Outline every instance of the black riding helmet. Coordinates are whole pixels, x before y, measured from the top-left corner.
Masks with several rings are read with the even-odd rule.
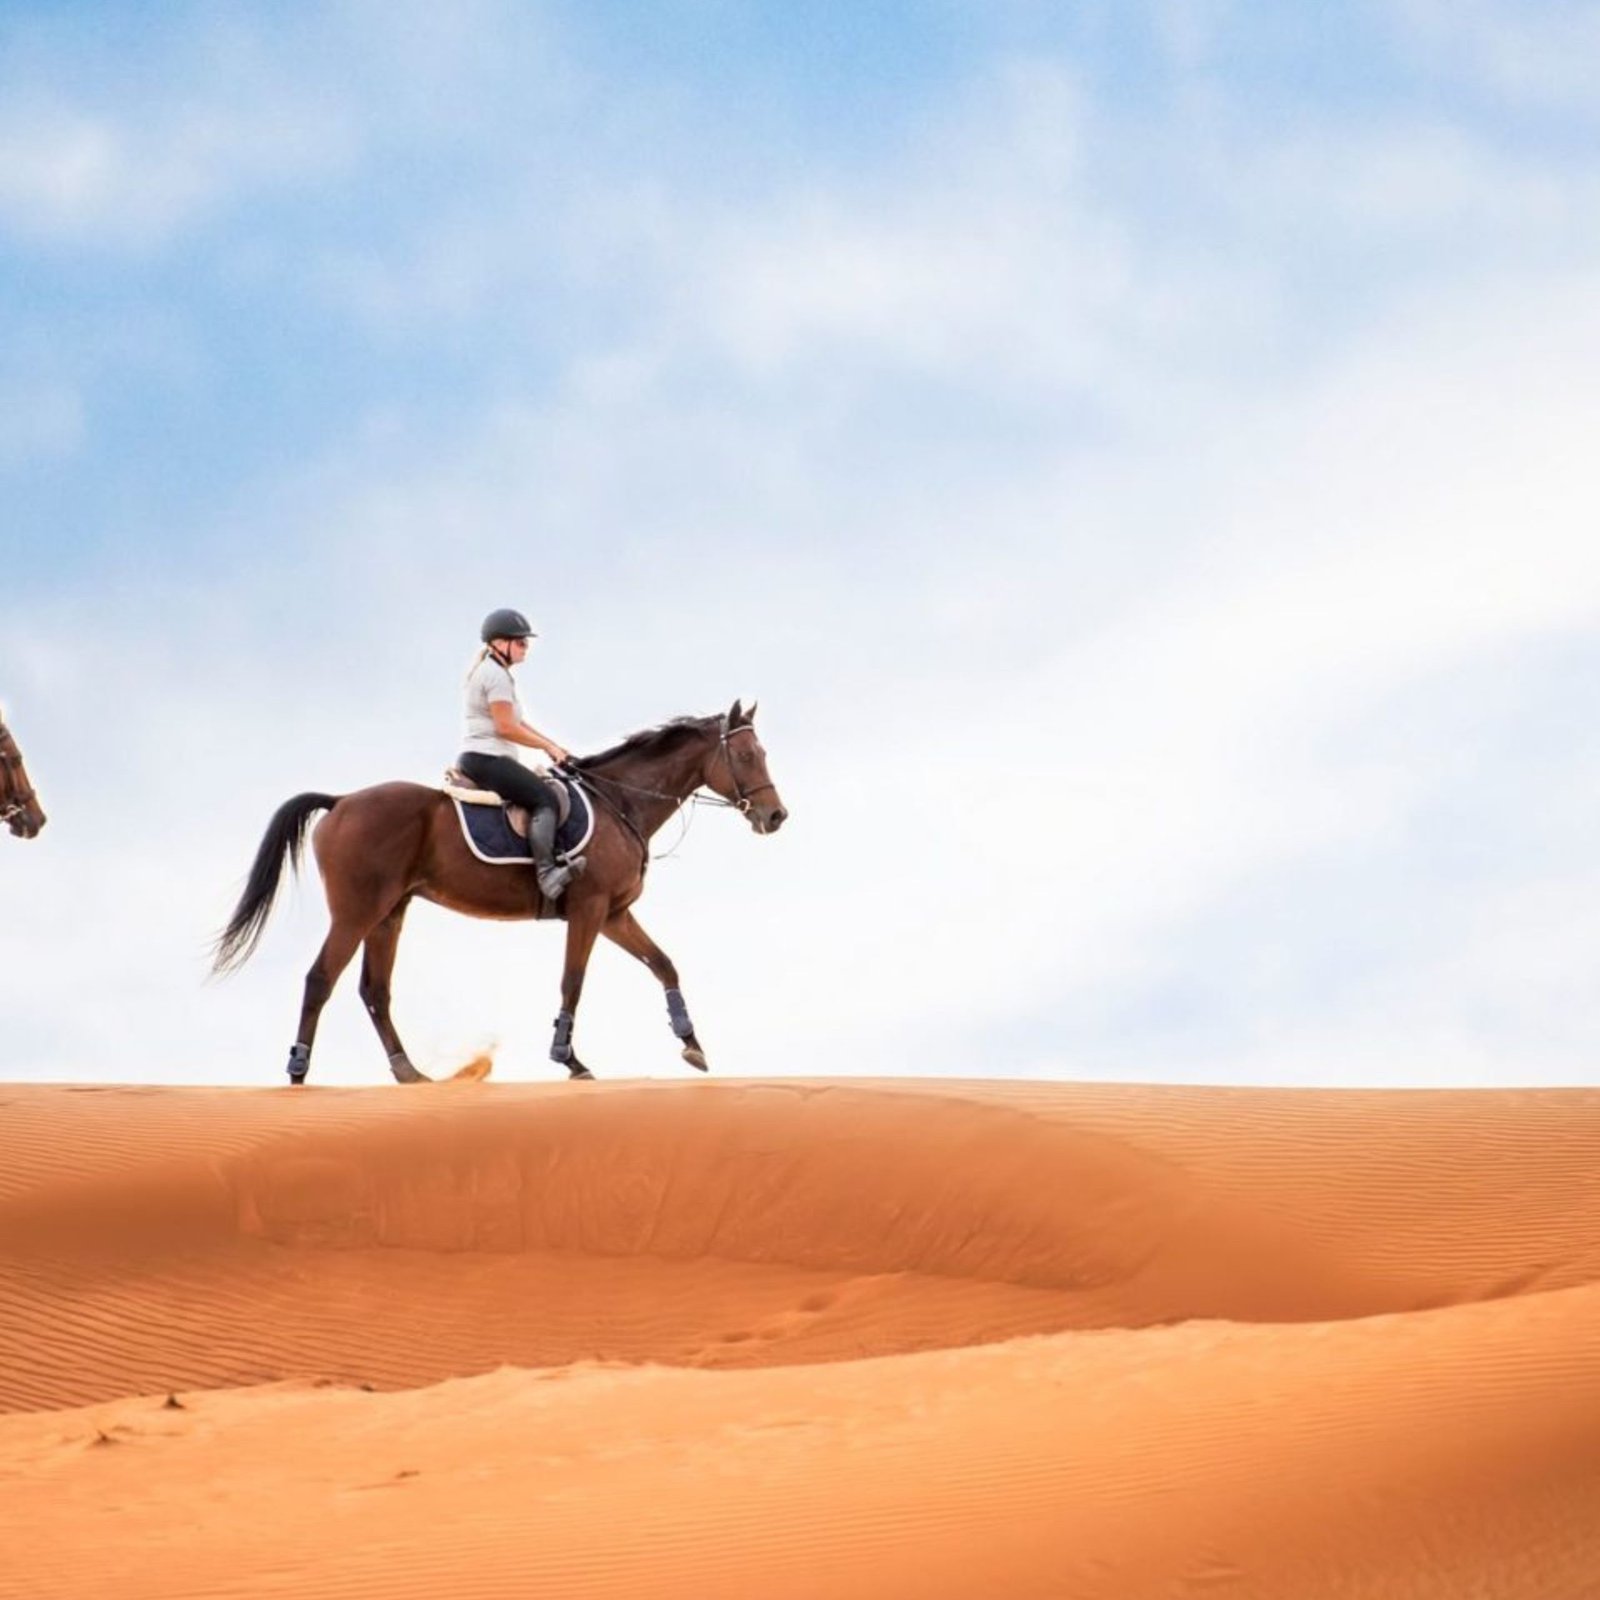
[[[526,617],[516,609],[502,608],[491,612],[484,618],[480,631],[480,639],[485,643],[501,638],[508,639],[530,638],[536,636]]]

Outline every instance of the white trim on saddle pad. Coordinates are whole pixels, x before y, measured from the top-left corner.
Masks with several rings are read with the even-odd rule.
[[[471,834],[463,809],[464,805],[503,804],[502,798],[494,792],[461,788],[447,783],[441,786],[455,807],[463,839],[471,853],[479,860],[491,866],[529,867],[533,864],[530,856],[493,857],[483,854]],[[568,849],[560,854],[570,857],[580,854],[590,842],[596,827],[597,808],[592,797],[578,786],[588,813],[588,825],[580,838]]]
[[[450,798],[456,810],[462,837],[468,849],[479,861],[491,866],[530,867],[533,863],[530,855],[500,857],[485,855],[478,846],[467,824],[463,808],[465,804],[482,804],[486,802],[470,791],[466,793],[447,787],[445,791]],[[498,795],[487,795],[497,805],[504,804]],[[526,846],[526,839],[521,842]]]

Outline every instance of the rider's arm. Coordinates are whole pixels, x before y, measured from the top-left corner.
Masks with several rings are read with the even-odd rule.
[[[569,759],[569,753],[561,746],[518,718],[513,704],[508,701],[491,701],[489,711],[499,736],[513,743],[542,751],[558,763]]]

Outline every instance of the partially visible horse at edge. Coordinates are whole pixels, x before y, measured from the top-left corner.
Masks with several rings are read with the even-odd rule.
[[[14,836],[29,840],[36,837],[46,824],[47,818],[26,771],[17,742],[4,721],[3,710],[0,710],[0,819]]]
[[[320,1012],[358,947],[364,949],[359,991],[398,1082],[428,1081],[409,1059],[390,1017],[390,981],[406,909],[415,897],[473,916],[506,920],[558,917],[567,923],[565,963],[550,1055],[576,1079],[592,1078],[571,1044],[575,1016],[594,943],[601,934],[644,963],[665,989],[670,1023],[688,1064],[704,1072],[708,1065],[682,995],[676,966],[644,930],[630,910],[643,891],[653,835],[701,787],[743,814],[757,834],[773,834],[787,818],[754,727],[754,711],[736,702],[727,714],[681,718],[632,735],[601,754],[570,760],[565,769],[579,776],[595,804],[595,830],[585,849],[587,867],[553,907],[543,900],[532,868],[492,866],[477,859],[463,840],[454,804],[443,790],[409,782],[388,782],[341,796],[305,792],[283,803],[268,824],[240,900],[215,945],[214,972],[228,972],[249,958],[263,931],[287,861],[298,870],[310,818],[326,810],[311,839],[332,918],[329,933],[307,975],[299,1026],[287,1068],[292,1085],[305,1082]]]

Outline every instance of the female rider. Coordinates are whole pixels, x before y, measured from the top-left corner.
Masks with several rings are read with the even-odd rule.
[[[519,759],[519,746],[542,751],[558,764],[568,758],[568,751],[524,721],[512,670],[526,658],[534,632],[523,614],[513,609],[497,609],[485,617],[479,633],[483,645],[466,679],[465,736],[457,766],[471,782],[529,810],[529,844],[541,893],[550,901],[558,899],[583,865],[582,857],[569,864],[558,863],[554,855],[559,809],[550,788]]]

